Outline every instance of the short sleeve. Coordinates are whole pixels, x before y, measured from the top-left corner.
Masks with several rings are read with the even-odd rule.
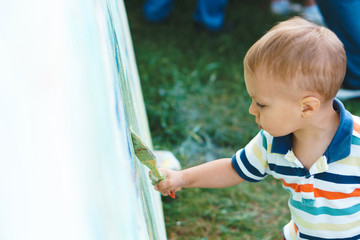
[[[252,182],[257,182],[262,180],[268,175],[269,169],[267,158],[267,143],[265,134],[261,130],[246,146],[246,147],[239,150],[236,153],[232,158],[232,164],[234,168],[241,178],[247,181]]]

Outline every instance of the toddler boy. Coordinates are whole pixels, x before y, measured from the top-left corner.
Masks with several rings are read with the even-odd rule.
[[[335,34],[324,27],[319,26],[298,17],[277,24],[249,49],[244,60],[244,71],[246,88],[252,100],[249,110],[250,114],[255,116],[255,120],[261,131],[243,148],[237,151],[232,158],[221,159],[180,171],[174,171],[166,169],[161,170],[167,178],[154,187],[164,195],[168,195],[170,190],[193,187],[214,188],[233,186],[244,181],[257,182],[269,175],[282,181],[283,188],[290,193],[289,206],[291,213],[291,221],[283,229],[284,239],[360,239],[360,118],[350,114],[335,96],[344,78],[346,67],[346,55],[342,44]]]

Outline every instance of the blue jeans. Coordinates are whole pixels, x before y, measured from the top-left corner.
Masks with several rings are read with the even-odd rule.
[[[211,30],[216,30],[220,29],[223,25],[225,16],[225,8],[227,4],[228,0],[198,0],[196,10],[193,17],[195,22],[199,23],[204,25]],[[144,14],[146,19],[152,22],[157,22],[161,21],[169,16],[173,8],[174,4],[174,0],[147,0],[144,6]]]
[[[347,69],[345,78],[343,84],[343,88],[354,89],[360,89],[360,0],[316,0],[317,3],[321,11],[327,25],[338,37],[343,42],[347,57]]]

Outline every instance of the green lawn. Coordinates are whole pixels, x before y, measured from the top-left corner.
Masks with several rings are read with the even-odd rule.
[[[214,36],[194,29],[192,21],[192,15],[196,0],[176,0],[176,8],[168,22],[157,25],[145,23],[142,14],[143,0],[125,0],[148,117],[155,149],[166,149],[172,151],[180,160],[184,168],[222,157],[231,157],[236,150],[244,146],[259,131],[252,116],[247,113],[250,100],[247,94],[243,80],[243,58],[248,48],[272,26],[283,18],[270,14],[268,8],[269,0],[230,0],[227,10],[227,20],[235,23],[235,29],[229,33]],[[264,182],[254,184],[246,183],[226,189],[185,189],[178,193],[176,200],[164,198],[164,209],[168,239],[281,239],[282,226],[289,221],[289,212],[287,208],[288,193],[282,190],[280,183],[268,177]],[[360,115],[359,101],[345,102],[346,107],[355,114]]]

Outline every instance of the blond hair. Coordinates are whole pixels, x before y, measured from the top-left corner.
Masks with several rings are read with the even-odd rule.
[[[244,64],[245,77],[249,74],[255,74],[257,69],[265,70],[269,77],[282,81],[302,90],[309,91],[314,91],[321,95],[323,101],[334,98],[343,81],[346,69],[346,55],[343,45],[336,35],[328,29],[309,22],[299,17],[295,17],[291,19],[280,23],[271,29],[250,48],[245,57]]]

